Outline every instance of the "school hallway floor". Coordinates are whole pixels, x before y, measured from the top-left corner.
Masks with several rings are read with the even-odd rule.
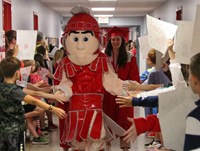
[[[58,141],[59,143],[59,129],[56,129],[49,133],[50,137],[49,138],[49,144],[45,145],[33,145],[30,143],[26,143],[26,151],[63,151],[61,147],[60,148]],[[148,143],[152,141],[152,139],[150,139],[146,138],[144,134],[143,134],[139,136],[135,142],[131,144],[131,149],[128,150],[131,151],[145,151],[144,144]],[[119,146],[119,139],[116,139],[112,141],[112,146],[110,151],[122,151]],[[135,117],[145,116],[144,115],[144,109],[139,107],[135,107]],[[57,126],[58,124],[58,118],[54,116],[54,122]]]

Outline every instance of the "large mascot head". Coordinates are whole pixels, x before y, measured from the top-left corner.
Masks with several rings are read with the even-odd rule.
[[[65,28],[64,33],[62,39],[62,43],[66,50],[68,55],[69,59],[76,64],[81,65],[85,65],[91,63],[97,57],[99,50],[99,35],[100,31],[99,26],[95,18],[92,17],[89,13],[89,9],[86,8],[81,6],[76,6],[70,11],[73,15],[68,22]]]

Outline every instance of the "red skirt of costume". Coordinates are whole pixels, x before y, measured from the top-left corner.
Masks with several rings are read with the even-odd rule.
[[[76,94],[72,96],[70,100],[70,104],[68,114],[68,118],[66,121],[65,125],[66,125],[65,129],[65,133],[61,139],[62,142],[71,142],[75,140],[81,142],[79,141],[90,139],[96,140],[97,139],[103,139],[106,135],[102,135],[102,131],[104,128],[104,126],[102,122],[103,118],[102,105],[103,95],[99,94]]]

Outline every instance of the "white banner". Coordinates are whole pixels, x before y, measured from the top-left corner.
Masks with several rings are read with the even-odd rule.
[[[192,39],[194,23],[190,21],[177,21],[178,29],[176,33],[176,35],[174,41],[174,50],[176,53],[176,59],[175,57],[176,62],[184,64],[189,64],[190,62],[190,55]]]
[[[0,62],[4,57],[5,59],[5,35],[4,31],[0,31]]]
[[[148,36],[143,36],[138,38],[140,49],[141,54],[143,59],[146,59],[149,51],[152,49],[149,44],[148,40]]]
[[[17,57],[18,59],[23,60],[33,60],[34,58],[35,51],[36,45],[36,43],[37,31],[23,30],[17,30],[17,42],[19,51]]]
[[[196,106],[194,102],[198,100],[198,95],[195,95],[189,87],[185,87],[180,89],[171,91],[164,93],[159,94],[159,120],[161,128],[162,135],[165,147],[171,149],[175,149],[173,150],[179,151],[183,150],[185,136],[186,118],[187,116]]]
[[[196,18],[195,20],[193,33],[192,44],[190,53],[190,57],[194,55],[199,52],[200,52],[200,5],[197,5],[196,12]]]
[[[148,15],[146,16],[147,20],[147,24],[148,36],[150,46],[155,49],[159,51],[163,54],[165,54],[167,50],[167,43],[169,39],[173,39],[174,36],[178,27],[177,26],[160,20],[155,18]]]

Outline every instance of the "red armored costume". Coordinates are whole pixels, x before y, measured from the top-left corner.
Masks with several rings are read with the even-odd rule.
[[[94,151],[102,149],[105,140],[111,139],[114,133],[118,133],[118,130],[111,132],[108,128],[113,129],[109,125],[116,127],[122,130],[118,125],[106,116],[104,114],[102,110],[102,103],[105,89],[109,92],[115,95],[122,95],[123,91],[122,86],[122,81],[118,79],[112,68],[108,57],[104,54],[99,51],[99,27],[97,22],[92,16],[88,14],[87,9],[85,14],[81,12],[86,10],[79,6],[72,11],[74,15],[68,22],[66,26],[65,31],[62,38],[62,42],[68,54],[62,61],[59,65],[54,75],[57,80],[61,81],[57,88],[63,91],[68,98],[69,96],[69,102],[68,117],[65,121],[65,125],[63,127],[61,139],[61,143],[66,144],[66,143],[75,147],[75,149],[81,149]],[[110,124],[109,119],[112,124]]]

